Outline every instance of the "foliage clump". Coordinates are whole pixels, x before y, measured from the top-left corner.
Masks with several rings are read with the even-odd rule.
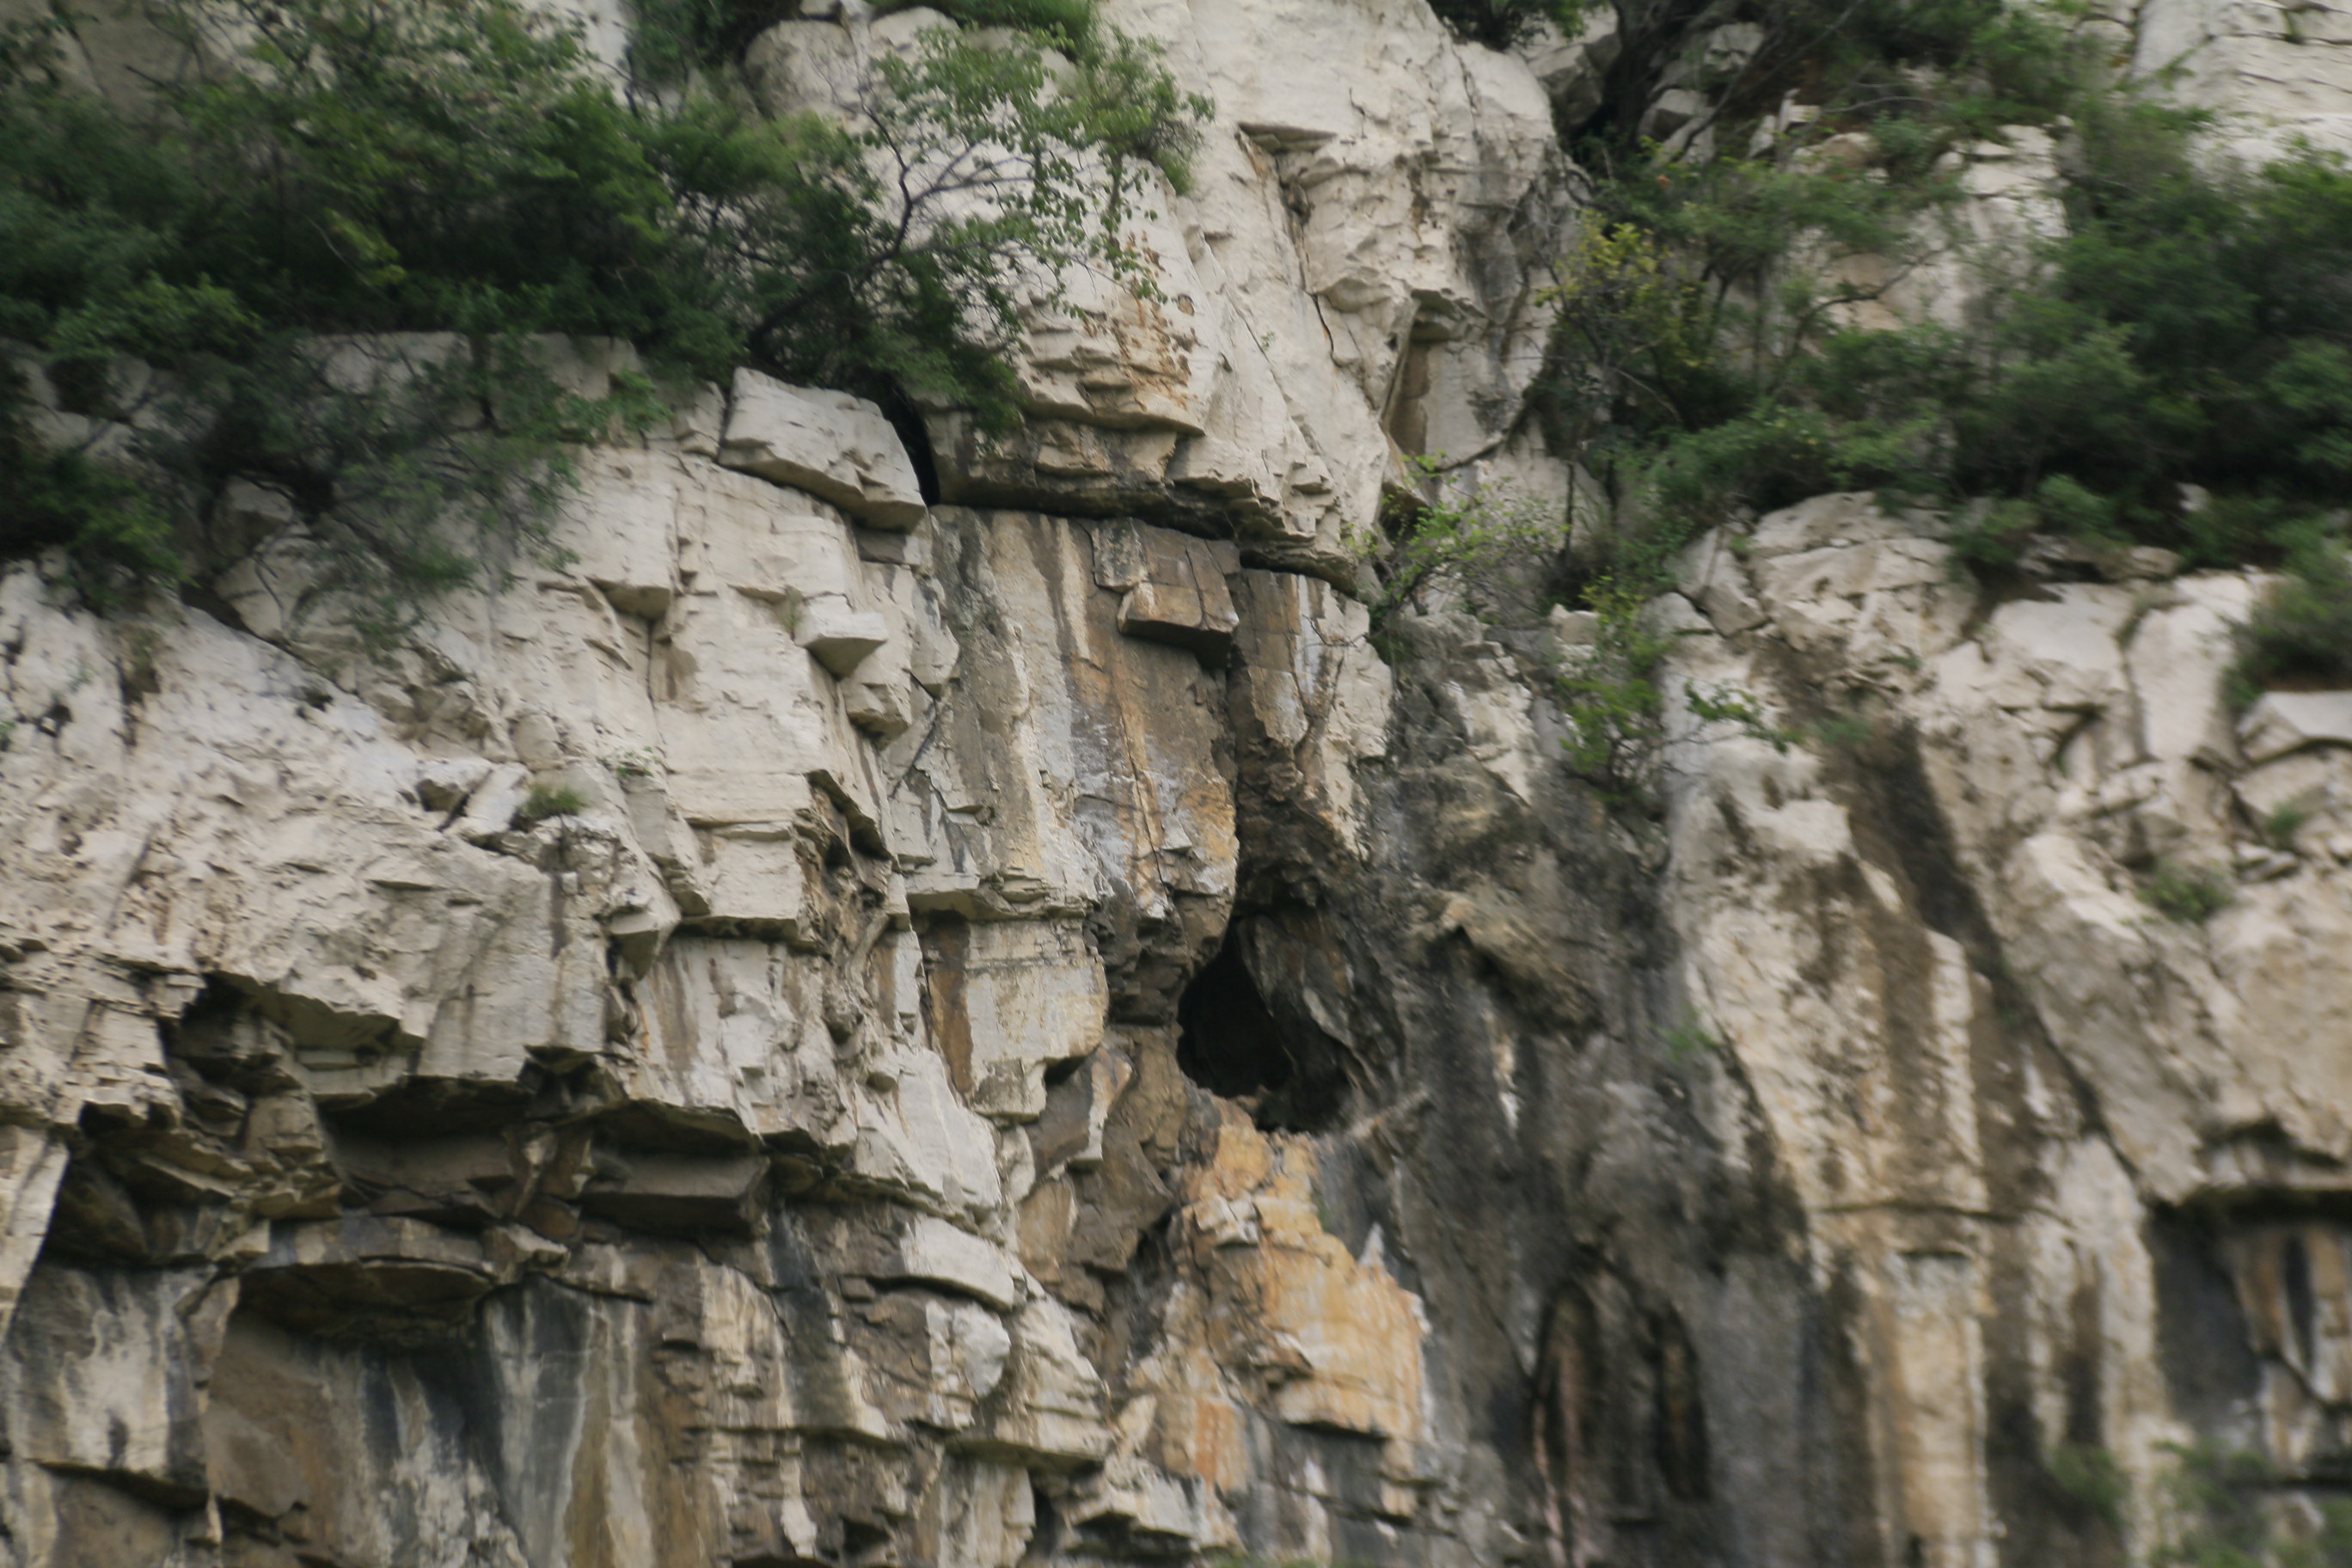
[[[741,84],[715,72],[662,89],[615,81],[571,27],[510,0],[229,0],[227,33],[193,0],[163,0],[157,15],[185,62],[126,106],[69,80],[49,28],[14,28],[0,42],[0,338],[19,346],[0,362],[0,554],[64,545],[93,595],[207,574],[281,538],[308,540],[314,591],[352,600],[366,629],[396,627],[423,596],[544,544],[572,444],[660,416],[656,382],[720,378],[742,363],[793,380],[971,407],[993,429],[1015,416],[1009,355],[1025,300],[1077,265],[1149,284],[1124,236],[1149,164],[1181,181],[1205,103],[1181,94],[1150,47],[1101,28],[1076,64],[1029,37],[977,39],[946,27],[877,64],[862,118],[761,115]],[[619,374],[583,377],[558,364],[562,338],[614,341]]]
[[[2352,563],[2338,542],[2308,527],[2288,553],[2288,574],[2264,596],[2238,632],[2238,653],[2231,672],[2229,695],[2239,707],[2249,705],[2264,688],[2299,684],[2323,688],[2352,687]]]
[[[1512,566],[1555,553],[1567,542],[1569,521],[1563,509],[1520,491],[1506,482],[1471,488],[1451,486],[1442,455],[1407,460],[1414,489],[1391,498],[1383,510],[1384,533],[1365,541],[1365,552],[1377,582],[1367,605],[1375,631],[1424,587],[1444,580],[1481,609],[1496,590],[1496,575]]]
[[[586,795],[576,787],[539,783],[532,785],[517,814],[517,821],[526,826],[549,818],[578,815],[586,809],[589,803]]]
[[[1643,613],[1649,586],[1605,577],[1587,585],[1583,600],[1594,616],[1594,637],[1591,646],[1569,650],[1555,685],[1571,731],[1564,742],[1571,766],[1615,805],[1633,801],[1665,737],[1665,693],[1656,678],[1674,641],[1654,629]]]
[[[2277,1467],[2261,1453],[2209,1443],[2173,1447],[2174,1462],[2160,1496],[2169,1538],[2149,1554],[2150,1568],[2352,1568],[2352,1501],[2331,1498],[2317,1504],[2317,1519],[2307,1528],[2285,1531],[2270,1500],[2283,1481]]]
[[[1601,0],[1432,0],[1432,9],[1456,37],[1497,49],[1507,49],[1534,37],[1548,20],[1570,39],[1578,37],[1591,10]]]
[[[2226,874],[2212,868],[2160,860],[2146,875],[2140,895],[2148,905],[2168,919],[2185,924],[2202,924],[2235,902],[2235,889]]]
[[[2278,559],[2352,479],[2352,180],[2342,160],[2305,148],[2261,169],[2210,167],[2190,155],[2199,118],[2110,88],[2057,17],[1967,0],[1926,6],[1861,5],[1850,26],[1809,31],[1811,0],[1787,0],[1706,125],[1707,139],[1664,148],[1604,118],[1579,152],[1599,180],[1596,224],[1557,268],[1565,317],[1556,360],[1554,426],[1648,521],[1625,546],[1654,559],[1700,525],[1832,489],[1870,487],[1948,505],[1976,497],[1999,500],[1963,542],[1981,563],[2002,565],[2033,528],[2170,547],[2202,565]],[[2019,237],[2004,256],[1954,228],[1966,157],[2013,127],[2055,137],[2065,180],[2063,233]],[[1984,285],[1975,320],[1896,325],[1857,310],[1939,254],[1961,255]]]
[[[1654,583],[1605,576],[1586,584],[1582,596],[1593,617],[1591,643],[1564,652],[1553,686],[1570,731],[1563,742],[1571,767],[1613,805],[1625,806],[1643,802],[1669,741],[1668,692],[1659,677],[1675,637],[1658,629],[1647,610]],[[1681,692],[1685,710],[1701,724],[1731,723],[1748,738],[1766,742],[1783,752],[1801,736],[1772,725],[1751,694],[1734,687],[1689,684]]]
[[[2131,1491],[2129,1479],[2110,1449],[2093,1445],[2069,1442],[2055,1445],[2045,1458],[2045,1468],[2061,1490],[2088,1510],[2111,1529],[2122,1529]]]

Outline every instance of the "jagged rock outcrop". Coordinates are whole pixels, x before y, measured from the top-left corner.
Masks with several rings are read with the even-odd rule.
[[[1678,754],[1672,904],[1684,947],[1683,1005],[1719,1035],[1720,1068],[1749,1084],[1809,1217],[1814,1268],[1850,1300],[1852,1353],[1873,1372],[1868,1424],[1887,1453],[1873,1510],[1881,1551],[1973,1562],[2033,1521],[2042,1560],[2082,1560],[2151,1541],[2169,1451],[2204,1442],[2261,1451],[2296,1481],[2332,1474],[2336,1230],[2346,1148],[2338,1044],[2352,990],[2337,803],[2351,758],[2327,725],[2343,694],[2275,693],[2235,715],[2222,699],[2232,635],[2262,584],[2251,574],[2182,574],[2161,551],[2060,560],[2054,578],[1997,600],[1952,573],[1938,519],[1890,517],[1864,497],[1828,497],[1764,520],[1733,553],[1713,536],[1685,556],[1688,679],[1744,679],[1833,742],[1785,752],[1748,736],[1694,736]],[[2065,1443],[2108,1452],[2139,1486],[2137,1510],[2036,1517],[2034,1493],[2053,1488],[2050,1454]]]
[[[873,405],[744,373],[641,447],[591,452],[550,556],[499,593],[449,598],[396,648],[373,647],[291,606],[299,551],[233,570],[193,605],[108,619],[69,608],[39,563],[6,571],[0,896],[7,1231],[0,1251],[6,1550],[25,1563],[976,1563],[1240,1549],[1367,1529],[1443,1556],[1454,1513],[1499,1521],[1424,1386],[1425,1312],[1378,1242],[1338,1240],[1321,1221],[1327,1153],[1307,1131],[1265,1132],[1185,1075],[1187,989],[1225,947],[1244,866],[1238,781],[1327,877],[1371,852],[1360,768],[1390,746],[1391,680],[1348,597],[1401,420],[1449,427],[1466,458],[1509,437],[1547,326],[1526,262],[1562,207],[1543,92],[1518,61],[1454,45],[1422,7],[1356,15],[1347,51],[1307,12],[1139,16],[1222,106],[1191,201],[1159,193],[1154,301],[1087,282],[1034,335],[1020,442],[990,451],[939,410],[923,476]],[[751,52],[764,90],[784,99],[939,17],[782,23]],[[98,76],[123,46],[94,26],[76,39]],[[1244,1014],[1255,984],[1223,961]]]
[[[2341,1476],[2352,1106],[2338,1048],[2352,1003],[2352,698],[2301,690],[2223,705],[2229,630],[2261,584],[2143,553],[2042,549],[2004,595],[1954,573],[1941,521],[1831,496],[1699,542],[1653,613],[1677,638],[1676,679],[1740,684],[1798,742],[1676,723],[1658,824],[1615,813],[1567,766],[1555,629],[1401,612],[1380,640],[1349,588],[1399,451],[1565,495],[1522,414],[1549,325],[1538,261],[1571,216],[1551,117],[1590,113],[1621,44],[1605,24],[1512,58],[1453,42],[1419,2],[1201,4],[1118,11],[1219,105],[1192,197],[1155,196],[1158,300],[1083,281],[1031,337],[1023,435],[991,448],[946,409],[895,423],[854,397],[742,375],[641,446],[590,452],[554,557],[499,593],[448,598],[391,650],[288,614],[272,569],[234,572],[188,604],[106,618],[71,607],[38,562],[0,578],[0,1555],[25,1564],[970,1565],[1280,1556],[1405,1564],[2040,1564],[2144,1558],[2178,1443],[2262,1449],[2291,1512]],[[939,16],[849,7],[766,34],[749,64],[776,107],[821,103]],[[2216,37],[2207,85],[2235,105],[2318,126],[2338,100],[2248,94],[2233,38],[2281,45],[2286,14],[2156,16],[2133,35],[2147,67],[2167,26]],[[2050,218],[2051,147],[2024,137],[1969,154],[1975,232],[1998,240]],[[2160,867],[2233,898],[2201,925],[2161,913]],[[1933,276],[1895,306],[1948,308]],[[124,45],[85,29],[98,76]]]

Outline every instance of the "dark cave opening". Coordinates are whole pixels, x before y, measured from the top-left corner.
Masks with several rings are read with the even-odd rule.
[[[1213,1094],[1244,1103],[1262,1131],[1322,1131],[1341,1124],[1349,1089],[1344,1049],[1308,1019],[1286,1016],[1270,1005],[1244,956],[1237,921],[1211,962],[1195,975],[1179,1000],[1178,1064],[1188,1078]]]

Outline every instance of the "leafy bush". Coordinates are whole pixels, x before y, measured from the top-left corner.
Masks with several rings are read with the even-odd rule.
[[[570,786],[552,785],[542,784],[533,784],[517,815],[517,820],[526,826],[551,817],[576,815],[585,810],[589,803],[583,792]]]
[[[1605,577],[1586,586],[1583,601],[1596,617],[1596,637],[1590,648],[1572,650],[1555,684],[1572,732],[1564,742],[1571,765],[1615,805],[1630,804],[1636,797],[1665,738],[1664,693],[1654,678],[1673,643],[1649,627],[1643,614],[1651,586]]]
[[[2104,1447],[2077,1443],[2059,1443],[2049,1452],[2045,1465],[2052,1479],[2064,1493],[2084,1506],[2112,1528],[2120,1529],[2124,1522],[2124,1510],[2130,1493],[2129,1479],[2112,1452]]]
[[[1585,585],[1581,598],[1595,617],[1595,640],[1587,647],[1568,650],[1556,674],[1555,691],[1572,731],[1563,742],[1571,766],[1613,805],[1627,806],[1643,800],[1667,740],[1666,692],[1656,679],[1675,639],[1652,629],[1645,611],[1654,584],[1604,576]],[[1770,725],[1751,695],[1734,687],[1705,688],[1693,683],[1683,691],[1686,709],[1702,723],[1733,722],[1747,735],[1785,751],[1799,736]]]
[[[2293,850],[2299,834],[2315,815],[2313,808],[2304,801],[2296,800],[2281,804],[2263,816],[2259,825],[2262,837],[2276,849]]]
[[[547,333],[618,339],[641,348],[657,376],[718,378],[746,363],[790,379],[966,405],[995,429],[1015,417],[1008,355],[1027,291],[1081,262],[1149,286],[1121,236],[1147,162],[1180,180],[1205,103],[1181,95],[1150,47],[1107,30],[1066,69],[1030,41],[972,42],[948,28],[880,64],[865,120],[764,119],[725,80],[656,93],[618,92],[571,30],[508,0],[231,0],[247,43],[234,68],[209,68],[195,0],[163,0],[191,68],[154,82],[148,110],[127,114],[69,85],[44,33],[17,28],[0,48],[0,337],[26,345],[39,367],[0,370],[0,553],[65,544],[94,593],[208,572],[289,532],[314,540],[326,591],[355,595],[375,630],[398,625],[425,591],[468,580],[512,549],[538,547],[568,477],[565,447],[656,411],[649,381],[623,374],[609,397],[567,393],[540,342]],[[133,422],[128,468],[57,437],[47,392],[73,415]],[[372,367],[335,351],[349,334],[451,334]],[[128,385],[125,355],[157,373]]]
[[[2259,1452],[2208,1442],[2166,1446],[2171,1458],[2152,1501],[2157,1541],[2146,1557],[2150,1568],[2352,1568],[2352,1502],[2338,1498],[2317,1500],[2316,1520],[2290,1526],[2269,1501],[2285,1479],[2273,1462]],[[2132,1488],[2114,1456],[2105,1448],[2063,1443],[2048,1455],[2048,1472],[2060,1488],[2116,1528],[2122,1528]]]
[[[800,16],[798,0],[629,0],[633,23],[628,66],[642,82],[672,87],[703,73],[726,73],[741,63],[751,43],[770,27]],[[1103,41],[1094,0],[939,0],[934,8],[970,26],[1009,28],[1034,35],[1042,41],[1076,54]],[[887,11],[905,8],[903,2],[877,7]]]
[[[2158,861],[2147,875],[2140,893],[2144,900],[2166,918],[2185,924],[2201,924],[2235,902],[2235,889],[2227,875],[2212,868]]]
[[[2230,674],[2230,695],[2240,707],[2249,705],[2268,686],[2298,682],[2326,687],[2352,686],[2352,563],[2340,547],[2330,542],[2309,539],[2289,557],[2290,574],[2260,603],[2238,634],[2238,655]]]
[[[1565,312],[1555,356],[1553,428],[1643,520],[1619,542],[1618,570],[1643,569],[1703,525],[1828,489],[1871,487],[1943,503],[1992,498],[1958,542],[1978,564],[2002,566],[2034,529],[2167,546],[2212,566],[2289,559],[2352,480],[2352,168],[2308,147],[2256,170],[2202,168],[2189,153],[2198,118],[2115,91],[2053,18],[1976,0],[1853,7],[1850,25],[1822,29],[1813,0],[1778,0],[1761,49],[1724,90],[1711,126],[1717,145],[1745,149],[1761,114],[1791,89],[1818,114],[1751,156],[1671,154],[1603,117],[1578,154],[1600,179],[1600,223],[1559,260],[1555,281]],[[1940,216],[1957,194],[1949,152],[2013,123],[2053,125],[2065,139],[2067,233],[2006,259],[1977,321],[1879,331],[1842,324],[1846,312],[1951,239]],[[2299,648],[2340,637],[2308,616],[2310,595],[2294,607]],[[1840,271],[1839,258],[1867,257],[1875,266]]]
[[[1581,30],[1589,10],[1601,0],[1432,0],[1432,8],[1456,37],[1504,50],[1530,37],[1547,19],[1556,24],[1566,37],[1575,38]]]
[[[2283,1539],[2278,1520],[2266,1500],[2281,1480],[2276,1466],[2258,1452],[2200,1443],[2171,1447],[2174,1462],[2161,1494],[2168,1539],[2149,1554],[2151,1568],[2352,1568],[2352,1504],[2333,1499],[2320,1505],[2318,1529],[2305,1537]]]
[[[1453,581],[1476,606],[1485,599],[1492,574],[1514,562],[1557,552],[1567,542],[1569,521],[1564,511],[1501,484],[1450,492],[1441,488],[1445,471],[1441,457],[1409,459],[1409,466],[1423,489],[1438,489],[1434,497],[1393,498],[1383,510],[1384,532],[1365,542],[1365,552],[1380,585],[1368,605],[1375,631],[1422,588],[1441,578]]]
[[[798,16],[798,0],[630,0],[629,71],[639,82],[673,87],[706,71],[724,72],[740,64],[750,44],[771,26]]]

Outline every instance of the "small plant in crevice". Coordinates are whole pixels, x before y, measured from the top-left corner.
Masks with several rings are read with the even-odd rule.
[[[2283,803],[2263,815],[2258,826],[2263,839],[2275,849],[2293,851],[2300,831],[2311,821],[2315,814],[2312,806],[2301,798]]]
[[[1773,724],[1752,695],[1742,689],[1723,683],[1705,687],[1694,682],[1685,689],[1685,704],[1695,718],[1704,724],[1728,723],[1736,726],[1745,737],[1764,742],[1783,754],[1804,738],[1801,731]]]
[[[1727,1043],[1704,1017],[1694,1016],[1683,1020],[1666,1031],[1663,1038],[1669,1056],[1679,1063],[1695,1061],[1727,1050]]]
[[[1841,751],[1854,751],[1868,745],[1875,734],[1875,726],[1866,715],[1850,712],[1832,715],[1818,721],[1811,727],[1811,736],[1823,746]]]
[[[2214,868],[2159,859],[2143,877],[2140,891],[2141,900],[2167,919],[2182,924],[2202,924],[2235,902],[2235,885],[2227,874]]]
[[[1589,584],[1582,597],[1595,617],[1595,640],[1587,647],[1569,650],[1553,686],[1571,731],[1562,742],[1573,770],[1595,785],[1612,806],[1634,801],[1665,739],[1664,693],[1656,678],[1673,640],[1649,628],[1643,613],[1650,596],[1641,588],[1609,576]]]
[[[590,802],[584,793],[574,787],[540,783],[532,785],[517,814],[517,822],[527,826],[549,818],[579,815],[586,809]]]
[[[2130,1495],[2130,1481],[2114,1454],[2105,1447],[2069,1442],[2053,1446],[2045,1458],[2045,1469],[2061,1491],[2088,1510],[2111,1529],[2122,1529],[2125,1509]]]
[[[1659,678],[1675,638],[1653,629],[1646,610],[1660,584],[1603,576],[1586,584],[1580,597],[1595,619],[1592,643],[1563,651],[1552,688],[1571,732],[1562,741],[1570,766],[1615,807],[1632,806],[1644,799],[1668,741],[1667,693]],[[1752,695],[1732,685],[1688,683],[1682,691],[1685,707],[1702,724],[1732,723],[1749,738],[1762,740],[1783,752],[1799,738],[1795,732],[1773,726]]]
[[[1379,584],[1368,605],[1375,633],[1424,588],[1444,581],[1456,588],[1475,611],[1490,605],[1495,575],[1517,564],[1549,562],[1566,545],[1570,523],[1566,510],[1499,483],[1462,491],[1449,489],[1444,483],[1448,471],[1443,453],[1407,458],[1406,462],[1419,494],[1392,498],[1383,511],[1383,531],[1365,541],[1361,550]]]
[[[604,758],[606,768],[625,785],[659,777],[661,764],[658,757],[650,748],[628,748],[614,752]]]

